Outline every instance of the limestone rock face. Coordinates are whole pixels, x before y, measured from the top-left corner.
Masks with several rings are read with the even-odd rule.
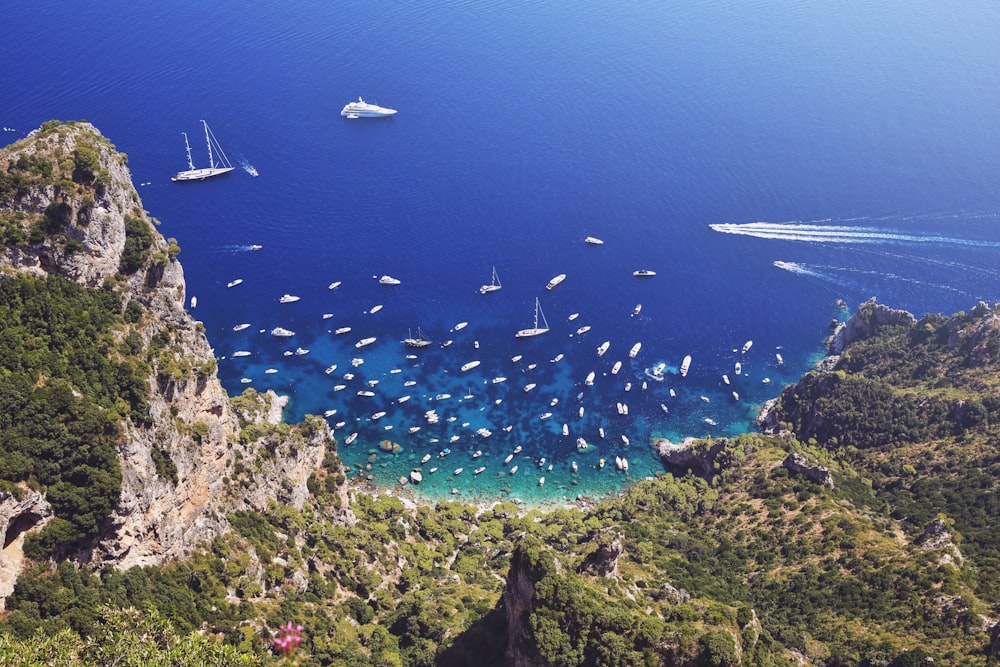
[[[816,464],[811,464],[805,456],[797,452],[794,452],[787,455],[781,465],[796,474],[802,475],[818,484],[832,488],[834,487],[834,481],[830,470],[824,466]]]
[[[199,326],[184,309],[186,287],[182,267],[144,210],[122,155],[89,123],[73,123],[38,132],[0,152],[0,159],[12,161],[37,155],[68,162],[82,149],[88,156],[96,155],[95,178],[70,191],[57,185],[36,185],[0,203],[0,210],[22,214],[25,219],[58,216],[59,234],[0,251],[0,267],[37,275],[58,274],[89,288],[114,281],[125,305],[137,302],[146,312],[134,329],[150,350],[154,337],[168,340],[169,353],[149,354],[149,423],[123,423],[124,438],[119,446],[123,483],[118,506],[105,522],[97,542],[75,556],[79,561],[122,568],[151,564],[183,556],[195,546],[229,530],[225,514],[236,509],[264,510],[273,502],[301,505],[308,496],[306,482],[334,442],[322,419],[294,427],[277,427],[286,398],[250,392],[241,399],[242,411],[238,414],[217,376],[212,348]],[[144,220],[152,234],[152,244],[140,266],[125,277],[119,276],[129,221]],[[242,436],[246,425],[257,425],[255,440]],[[173,472],[162,469],[165,459],[172,463]]]
[[[869,336],[880,327],[898,325],[910,328],[916,324],[916,320],[912,314],[907,311],[892,309],[878,303],[873,298],[860,306],[857,312],[844,324],[838,326],[828,343],[830,353],[834,355],[842,354],[851,343]]]
[[[689,470],[702,477],[710,477],[713,473],[713,464],[717,455],[727,444],[728,440],[724,438],[718,439],[705,449],[694,447],[699,442],[692,438],[686,438],[680,443],[675,443],[665,438],[655,439],[653,444],[658,455],[665,465],[681,470]]]
[[[618,561],[625,550],[619,535],[602,538],[599,542],[597,549],[589,554],[580,568],[580,573],[589,573],[608,578],[616,578],[618,573]]]
[[[21,550],[25,535],[28,531],[40,529],[46,525],[52,516],[52,510],[43,493],[22,488],[18,496],[8,492],[0,492],[0,533],[3,537],[2,548],[0,555],[0,609],[5,598],[13,592],[14,586],[21,570]]]

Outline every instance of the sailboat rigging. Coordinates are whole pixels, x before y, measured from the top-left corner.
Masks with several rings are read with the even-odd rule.
[[[195,168],[192,158],[188,135],[183,132],[188,162],[188,170],[178,172],[170,180],[175,181],[203,180],[206,178],[232,172],[234,168],[205,120],[201,120],[204,126],[209,162],[209,168]],[[216,163],[216,154],[219,158]]]
[[[536,296],[534,323],[534,327],[520,330],[516,333],[516,337],[530,337],[539,335],[549,331],[549,326],[540,305],[539,299]],[[539,314],[541,316],[544,327],[539,327]]]
[[[485,294],[491,292],[499,290],[502,286],[499,279],[499,278],[494,265],[492,273],[492,279],[491,284],[486,285],[482,285],[479,290],[481,294]]]

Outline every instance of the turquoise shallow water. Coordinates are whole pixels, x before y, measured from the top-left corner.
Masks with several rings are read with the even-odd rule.
[[[1000,161],[1000,11],[994,3],[756,3],[456,2],[309,1],[278,7],[225,2],[169,8],[155,2],[65,3],[54,13],[24,0],[5,3],[5,21],[21,27],[0,44],[5,93],[0,137],[13,141],[50,118],[87,118],[127,154],[144,206],[179,243],[190,294],[220,360],[220,375],[229,392],[271,389],[291,396],[287,419],[328,412],[339,439],[359,434],[341,453],[351,466],[364,466],[380,440],[390,437],[403,451],[378,457],[371,472],[378,484],[392,485],[425,455],[451,449],[422,487],[425,492],[550,498],[611,492],[629,481],[614,469],[614,456],[627,456],[632,479],[659,471],[649,439],[738,433],[748,428],[758,405],[810,368],[841,297],[853,306],[869,297],[916,312],[953,312],[998,299],[1000,226],[995,183]],[[181,131],[197,137],[204,117],[234,162],[258,169],[200,183],[172,184],[168,177],[186,165]],[[400,110],[390,120],[352,121],[339,117],[339,108],[359,95]],[[512,334],[530,325],[537,296],[552,328],[545,336],[521,341]],[[435,343],[411,360],[400,341],[419,325]],[[480,295],[495,265],[504,289]],[[663,382],[648,380],[643,370],[666,363]],[[687,353],[694,359],[688,377],[679,379],[676,368]],[[520,443],[517,475],[502,460]],[[297,332],[290,340],[267,334],[278,325]],[[391,289],[373,279],[385,273],[403,281]],[[543,286],[560,272],[568,279],[551,293]],[[638,267],[658,271],[652,280],[633,278]],[[432,406],[443,417],[434,427],[423,416]],[[580,435],[597,451],[577,454]],[[296,304],[278,303],[285,292],[302,297]],[[378,339],[360,351],[353,345],[364,336]],[[582,242],[588,234],[606,240],[602,247]],[[638,341],[643,348],[631,362],[626,351]],[[605,339],[612,345],[603,359],[595,351]],[[194,140],[195,166],[207,158]]]

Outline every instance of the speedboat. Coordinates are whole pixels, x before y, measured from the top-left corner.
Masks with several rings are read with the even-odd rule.
[[[704,420],[707,425],[712,426],[716,426],[718,423],[714,420],[710,418],[705,418]]]
[[[232,354],[233,357],[246,357],[251,355],[251,352],[242,350],[238,351],[237,351]]]
[[[468,326],[468,322],[460,322],[454,326],[454,331],[459,331],[467,327]]]
[[[357,102],[351,101],[343,107],[340,116],[351,119],[355,119],[363,117],[384,117],[391,116],[397,113],[397,110],[380,106],[365,102],[360,95]]]
[[[231,329],[235,332],[241,331],[246,329],[252,326],[248,323],[242,323],[237,325],[236,325]]]
[[[279,302],[283,304],[295,302],[301,299],[300,297],[286,293],[279,298]]]
[[[325,320],[330,319],[334,316],[333,315],[332,313],[326,313],[322,314],[322,319]]]
[[[596,375],[595,371],[591,371],[587,376],[585,380],[585,384],[589,386],[593,385]]]
[[[375,306],[374,306],[369,310],[369,314],[374,314],[378,312],[384,307],[380,304]]]
[[[497,376],[499,377],[495,377],[492,379],[492,383],[496,384],[500,383],[505,382],[507,378],[502,376]]]
[[[504,463],[505,465],[510,463],[513,458],[514,454],[510,454],[504,459]]]
[[[371,391],[366,390],[362,390],[357,392],[358,397],[359,396],[366,397],[374,397],[375,393]]]
[[[464,469],[465,468],[460,467],[458,468],[456,468],[453,473],[454,475],[458,475],[462,473]]]
[[[581,335],[587,332],[591,329],[591,325],[584,325],[577,330],[577,335]]]
[[[642,308],[642,304],[640,303],[635,306],[635,307],[632,313],[631,312],[631,317],[634,317],[640,314]]]
[[[338,288],[342,283],[341,281],[337,281],[333,282],[328,285],[328,289],[333,290]]]
[[[349,445],[359,436],[356,432],[351,434],[345,439],[344,443],[345,445]]]
[[[741,353],[744,354],[748,352],[752,346],[753,342],[752,340],[747,340],[741,349]]]
[[[735,401],[739,401],[740,399],[739,393],[735,391],[732,391],[732,395]]]
[[[393,286],[402,284],[400,280],[388,275],[384,275],[379,278],[378,282],[382,285]]]
[[[539,486],[543,486],[545,482],[545,477],[543,476],[539,478],[538,484]]]
[[[610,341],[605,341],[597,348],[597,352],[598,356],[603,356],[609,348],[610,344]]]
[[[474,475],[478,475],[484,471],[485,467],[484,466],[480,466],[474,470]]]
[[[520,361],[522,359],[522,355],[515,355],[511,358],[512,362],[516,363]]]
[[[638,277],[652,277],[656,275],[655,271],[647,269],[640,269],[633,272],[633,276]]]
[[[411,398],[409,395],[405,395],[397,399],[397,403],[403,403],[407,401]]]
[[[680,368],[680,373],[682,377],[686,377],[689,370],[690,366],[692,360],[690,355],[686,355],[682,361]]]
[[[528,383],[524,388],[524,392],[528,392],[535,388],[536,387],[536,383]]]
[[[351,327],[341,327],[337,329],[336,329],[334,333],[338,335],[341,335],[347,333],[351,331]]]
[[[278,370],[273,368],[269,368],[265,370],[265,374],[275,374],[279,371]]]
[[[277,327],[271,330],[271,335],[279,337],[290,337],[295,335],[295,332],[281,327]]]
[[[731,383],[730,379],[727,374],[723,374],[722,377],[724,384],[728,385],[732,384]]]
[[[742,371],[742,366],[740,362],[736,362],[734,367],[734,371],[736,375],[740,375]]]
[[[589,446],[585,439],[582,437],[578,437],[576,443],[578,451],[586,451]]]
[[[603,245],[604,241],[596,237],[589,236],[585,238],[585,242],[589,244],[596,245]]]
[[[622,365],[622,361],[616,361],[612,368],[611,372],[614,376],[615,375],[620,371]]]
[[[234,280],[227,283],[227,287],[230,288],[234,287],[243,283],[243,279],[239,278]]]
[[[776,353],[776,361],[779,365],[783,364],[783,359],[781,354],[780,353]]]
[[[562,434],[563,436],[567,436],[569,435],[569,431],[568,424],[564,423],[562,427]]]
[[[479,360],[476,360],[465,363],[461,367],[462,372],[468,371],[479,366],[481,362]]]
[[[311,351],[308,349],[299,347],[294,351],[295,355],[301,356],[309,353]]]
[[[346,388],[346,385],[342,384],[338,384],[333,387],[333,391],[340,391]]]
[[[364,338],[357,342],[355,345],[356,348],[361,348],[371,344],[376,341],[376,337],[367,337],[369,338]]]
[[[251,383],[254,381],[250,378],[244,377],[240,379],[241,384],[242,383],[246,383],[245,384]]]
[[[426,464],[431,458],[431,454],[428,453],[423,456],[421,460],[421,464]]]
[[[510,469],[510,474],[512,475],[517,473],[518,468],[517,464]]]
[[[380,411],[375,413],[371,416],[371,420],[374,421],[380,419],[386,415],[386,412],[382,411]]]
[[[635,358],[637,355],[641,348],[641,342],[637,342],[630,350],[629,355],[630,358]]]
[[[568,316],[568,321],[572,321],[578,318],[579,317],[579,313],[573,313]]]
[[[553,289],[564,281],[566,277],[566,274],[559,274],[551,279],[546,286],[547,291]]]

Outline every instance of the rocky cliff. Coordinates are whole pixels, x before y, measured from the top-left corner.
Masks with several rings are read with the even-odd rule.
[[[112,286],[122,296],[123,308],[133,313],[130,328],[115,335],[139,334],[148,352],[149,417],[141,423],[125,420],[119,450],[123,481],[120,499],[95,542],[76,554],[77,560],[120,568],[155,563],[182,556],[194,546],[228,530],[225,513],[235,509],[265,509],[271,501],[301,505],[307,495],[306,482],[332,444],[328,429],[319,418],[295,427],[280,425],[282,397],[249,393],[240,398],[239,413],[218,380],[213,352],[199,324],[184,309],[185,283],[176,245],[160,236],[132,184],[125,157],[89,123],[50,123],[0,152],[0,218],[4,223],[5,244],[0,250],[1,273],[59,274],[87,288]],[[43,498],[36,498],[31,509],[0,514],[6,546],[13,544],[22,531],[40,523]],[[138,253],[130,234],[138,228],[149,241],[144,251]],[[5,553],[5,563],[17,562],[17,555]]]

